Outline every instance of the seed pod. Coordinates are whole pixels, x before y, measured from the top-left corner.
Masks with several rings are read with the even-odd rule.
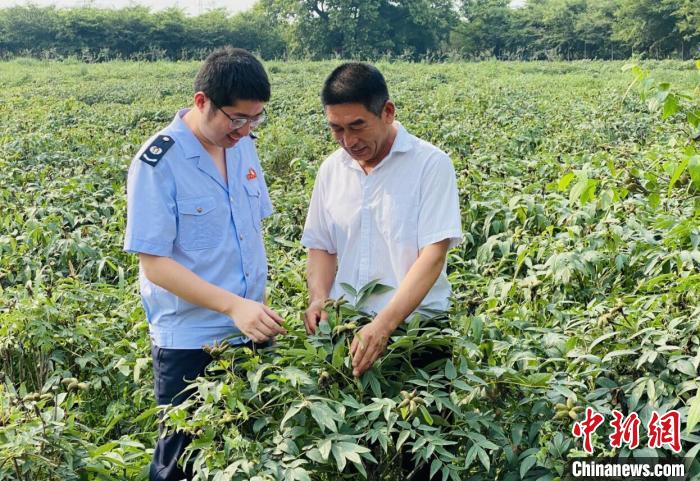
[[[86,390],[89,388],[89,384],[84,382],[80,382],[82,383],[78,383],[77,388],[81,390]]]
[[[78,389],[79,384],[76,379],[76,381],[71,382],[68,386],[67,389],[68,392],[71,392],[77,389]]]
[[[416,397],[417,395],[417,389],[414,389],[409,396],[410,399],[412,399]]]
[[[568,412],[569,417],[573,420],[576,421],[578,417],[577,413],[576,413],[573,409]]]
[[[40,396],[40,400],[49,400],[53,398],[52,394],[46,393]]]
[[[403,390],[401,391],[400,392],[401,396],[405,399],[409,397],[409,393],[407,391]]]
[[[574,406],[574,399],[570,397],[567,400],[566,406],[570,409]]]
[[[401,402],[398,406],[399,409],[406,407],[409,403],[409,399],[406,398],[401,401]]]
[[[418,407],[417,403],[413,400],[412,399],[409,403],[409,411],[412,416],[415,415],[416,412]]]
[[[76,383],[79,381],[75,378],[71,377],[70,378],[66,378],[61,381],[61,384],[65,387],[67,387],[74,382]]]
[[[417,396],[412,400],[417,404],[425,405],[425,400],[422,398]]]
[[[567,408],[567,406],[565,404],[561,403],[557,403],[555,406],[555,410],[557,411],[566,410]]]

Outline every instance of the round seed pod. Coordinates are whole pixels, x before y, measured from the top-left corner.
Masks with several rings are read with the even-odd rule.
[[[76,378],[72,377],[68,378],[64,378],[61,382],[61,384],[65,387],[67,387],[74,382],[77,383],[78,381]]]

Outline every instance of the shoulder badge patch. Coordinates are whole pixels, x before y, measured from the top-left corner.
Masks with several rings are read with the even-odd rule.
[[[164,135],[158,135],[151,143],[140,156],[140,160],[154,167],[171,147],[176,142],[170,136]]]

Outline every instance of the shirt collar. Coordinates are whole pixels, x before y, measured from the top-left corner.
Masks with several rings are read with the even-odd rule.
[[[177,134],[176,140],[181,146],[184,152],[186,158],[192,158],[201,157],[206,151],[201,143],[183,119],[184,115],[188,113],[191,109],[188,107],[177,112],[174,118],[168,127],[169,132],[172,134]],[[228,150],[229,151],[236,149],[241,141]],[[252,134],[250,134],[251,139],[257,139]]]
[[[187,108],[177,112],[168,129],[173,134],[183,150],[186,158],[193,158],[202,156],[203,147],[188,125],[183,120],[184,115],[188,113],[191,109]]]

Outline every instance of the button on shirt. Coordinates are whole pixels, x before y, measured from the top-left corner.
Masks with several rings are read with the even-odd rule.
[[[171,124],[157,134],[171,137],[175,142],[155,166],[138,159],[151,142],[146,143],[132,161],[127,181],[127,223],[124,248],[128,252],[170,257],[207,281],[237,295],[260,302],[263,298],[267,273],[267,263],[261,231],[261,219],[271,214],[272,207],[253,141],[250,137],[241,138],[237,144],[225,152],[228,182],[224,182],[211,157],[181,118],[189,110],[181,110]],[[228,316],[187,302],[148,280],[140,268],[139,276],[141,295],[147,318],[152,341],[156,346],[177,349],[195,349],[240,332]]]
[[[434,146],[410,134],[396,121],[397,134],[389,154],[367,176],[359,165],[342,149],[337,150],[322,163],[317,176],[301,243],[307,248],[323,250],[337,255],[338,269],[330,296],[336,299],[343,295],[351,301],[355,300],[340,285],[345,282],[357,290],[375,279],[395,289],[388,292],[371,296],[362,308],[369,312],[379,312],[393,296],[396,289],[416,260],[420,249],[426,246],[450,238],[450,247],[457,245],[462,237],[458,194],[454,169],[449,156]],[[438,279],[420,305],[418,309],[446,310],[449,306],[450,285],[447,279],[445,264]]]

